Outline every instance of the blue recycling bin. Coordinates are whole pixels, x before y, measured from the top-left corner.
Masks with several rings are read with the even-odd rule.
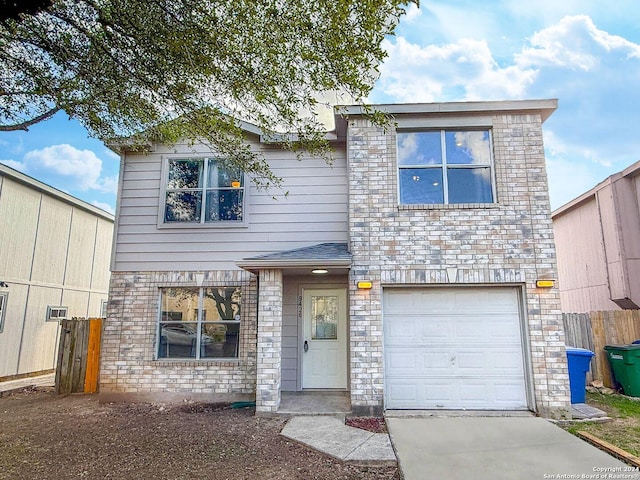
[[[581,403],[585,403],[586,397],[586,374],[590,368],[590,363],[591,359],[595,354],[589,350],[573,347],[566,347],[566,352],[568,365],[571,399],[571,404]]]

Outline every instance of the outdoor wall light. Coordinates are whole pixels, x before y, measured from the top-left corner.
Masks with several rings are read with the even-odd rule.
[[[370,281],[360,281],[358,282],[357,283],[357,288],[360,289],[365,289],[367,290],[372,288],[372,282]]]
[[[320,275],[329,273],[328,272],[328,270],[324,269],[315,269],[310,272],[313,274]]]
[[[540,279],[536,280],[536,287],[539,288],[553,288],[555,285],[555,280],[551,279]]]

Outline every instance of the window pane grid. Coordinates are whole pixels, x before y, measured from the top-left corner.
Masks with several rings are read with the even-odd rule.
[[[493,203],[495,198],[495,183],[493,179],[493,158],[490,132],[486,130],[452,131],[439,130],[437,135],[435,131],[398,133],[399,196],[401,204],[451,204],[474,203]],[[435,175],[435,171],[439,171],[439,178]],[[438,159],[437,149],[440,150]]]
[[[165,202],[164,223],[184,222],[197,223],[239,222],[243,221],[244,201],[244,176],[240,170],[226,167],[221,159],[204,158],[200,159],[186,159],[168,160],[168,179],[165,190]]]
[[[160,288],[161,304],[158,326],[158,359],[188,359],[237,358],[239,354],[242,286],[232,286],[230,287],[206,287],[202,288],[184,287]]]

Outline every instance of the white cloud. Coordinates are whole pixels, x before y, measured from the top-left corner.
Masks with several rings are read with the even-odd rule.
[[[105,193],[116,194],[118,185],[118,178],[115,176],[109,177],[100,178],[92,188],[100,191]]]
[[[422,11],[420,9],[417,5],[412,3],[409,6],[406,10],[405,14],[402,18],[403,21],[411,22],[422,15]]]
[[[623,58],[640,57],[640,46],[623,38],[598,29],[590,18],[584,15],[564,17],[557,23],[534,34],[530,40],[532,47],[523,49],[523,51],[515,56],[516,64],[521,68],[527,68],[534,67],[539,68],[550,65],[572,69],[580,69],[584,71],[589,71],[595,68],[600,64],[602,57],[614,53],[623,53]]]
[[[101,176],[103,161],[91,150],[81,150],[67,144],[60,144],[30,151],[26,153],[21,161],[9,159],[0,161],[9,166],[58,189],[91,202],[90,196],[97,192],[115,197],[117,193],[118,180],[117,176]],[[96,205],[112,213],[114,209],[106,203],[92,202]]]
[[[115,214],[115,209],[109,204],[103,202],[93,201],[92,204],[93,205],[113,215]]]
[[[389,56],[380,69],[381,75],[373,96],[382,91],[391,101],[410,102],[421,102],[465,100],[514,99],[527,97],[533,89],[546,90],[556,96],[563,87],[574,88],[567,80],[568,72],[578,70],[588,72],[602,67],[616,75],[628,60],[640,60],[640,45],[598,29],[589,17],[581,15],[562,18],[558,23],[533,34],[528,44],[513,54],[510,64],[498,64],[485,40],[462,39],[455,42],[441,45],[420,45],[400,36],[393,40],[385,40],[383,45]],[[552,83],[549,74],[561,69],[565,84]],[[596,87],[602,87],[602,77],[593,76],[587,79]],[[632,77],[635,71],[620,74]]]
[[[25,166],[23,163],[13,160],[8,159],[10,160],[0,160],[0,163],[4,164],[16,170],[20,171],[24,171]]]
[[[35,173],[46,173],[75,180],[77,189],[84,191],[91,189],[101,189],[99,184],[102,162],[92,150],[79,150],[67,144],[61,144],[27,152],[24,156],[23,162],[27,167],[27,171]]]
[[[535,71],[528,68],[520,68],[516,66],[500,67],[493,57],[485,40],[464,39],[452,44],[423,46],[411,43],[401,36],[393,42],[385,39],[384,46],[388,53],[388,59],[380,68],[381,74],[378,88],[395,101],[408,102],[425,102],[455,100],[504,99],[521,97],[535,78]]]
[[[524,99],[529,98],[559,98],[559,109],[545,122],[545,142],[549,168],[552,201],[555,206],[570,200],[606,177],[638,160],[640,144],[630,130],[637,122],[636,106],[640,104],[640,89],[636,88],[640,74],[640,44],[602,29],[587,15],[574,15],[555,19],[553,23],[532,32],[528,39],[510,44],[513,48],[510,54],[497,57],[493,49],[505,48],[484,40],[460,39],[444,44],[422,45],[418,35],[411,35],[412,40],[402,36],[384,41],[389,57],[381,67],[381,76],[371,96],[371,102],[415,102]],[[508,27],[495,33],[492,39],[503,33],[512,34]],[[423,18],[430,11],[423,6]]]

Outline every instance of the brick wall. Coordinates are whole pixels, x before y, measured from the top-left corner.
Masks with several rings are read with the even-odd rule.
[[[349,119],[347,147],[350,189],[349,206],[350,249],[353,256],[350,283],[351,306],[350,312],[351,392],[354,411],[378,411],[383,406],[382,285],[417,285],[504,284],[524,286],[526,316],[530,341],[531,369],[536,408],[544,416],[565,416],[569,405],[569,392],[561,313],[557,289],[537,290],[534,283],[538,276],[556,270],[540,115],[517,115],[497,115],[492,118],[497,203],[479,205],[397,206],[396,131],[373,126],[364,118]],[[360,291],[355,287],[358,280],[373,280],[374,288],[369,291]]]
[[[280,403],[282,340],[283,285],[282,270],[260,270],[260,289],[258,301],[258,327],[257,350],[258,365],[257,370],[256,406],[256,411],[264,413],[277,411]]]
[[[114,272],[111,277],[110,296],[107,318],[104,323],[101,357],[100,388],[101,399],[106,401],[119,400],[172,401],[182,399],[192,399],[202,401],[254,400],[256,372],[256,314],[257,294],[255,277],[244,271],[205,272],[202,286],[242,285],[242,313],[240,335],[239,358],[231,360],[195,360],[156,359],[159,292],[159,287],[198,287],[195,272]]]

